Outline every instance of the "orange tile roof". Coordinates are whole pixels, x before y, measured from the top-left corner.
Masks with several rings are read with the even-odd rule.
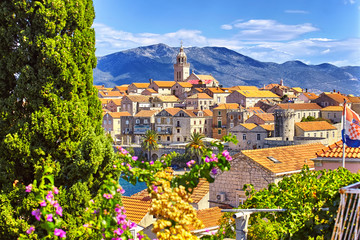
[[[159,111],[157,110],[142,110],[136,114],[135,117],[150,117],[157,113]]]
[[[244,124],[239,124],[242,126],[250,130],[251,130],[258,126],[259,125],[257,125],[253,123],[242,123]]]
[[[149,96],[141,95],[127,95],[126,97],[132,101],[133,102],[149,102],[149,98],[150,98]]]
[[[100,91],[99,94],[104,97],[119,97],[124,95],[124,94],[118,91]]]
[[[231,90],[260,90],[255,86],[234,86],[232,87],[228,88]]]
[[[274,131],[274,124],[264,124],[259,126],[263,127],[262,128],[268,131]]]
[[[191,117],[196,117],[196,113],[195,115],[194,110],[184,109],[182,109],[182,111],[189,115]]]
[[[345,99],[347,102],[351,102],[347,97],[342,95],[338,93],[331,92],[329,93],[325,93],[325,95],[337,102],[339,103],[343,103]]]
[[[191,88],[193,85],[191,83],[187,82],[176,82],[182,87],[187,88]]]
[[[300,171],[305,163],[307,165],[311,168],[315,167],[314,166],[314,162],[309,159],[315,158],[317,152],[324,148],[324,145],[320,143],[312,143],[314,144],[297,145],[281,147],[269,148],[250,150],[244,150],[240,153],[233,156],[235,162],[238,155],[242,154],[248,157],[270,171],[275,174],[280,175],[290,172]],[[272,157],[281,162],[279,163],[275,163],[267,157]]]
[[[197,215],[198,219],[200,219],[204,225],[204,228],[216,227],[217,226],[220,224],[221,217],[222,217],[224,213],[222,213],[220,208],[218,207],[215,207],[206,209],[199,210],[197,211]],[[190,230],[194,230],[196,229],[192,226],[190,226],[189,228]]]
[[[351,101],[349,102],[356,103],[360,103],[360,97],[350,96],[346,97]]]
[[[177,108],[167,108],[163,110],[167,111],[170,115],[174,116],[177,112],[178,112],[183,109]]]
[[[212,88],[211,86],[211,88],[207,88],[208,90],[214,93],[225,93],[221,88],[217,87]]]
[[[120,106],[121,105],[122,99],[110,99],[109,103],[110,101],[113,102],[115,105]]]
[[[131,84],[138,88],[148,88],[150,84],[151,83],[133,83]]]
[[[113,90],[113,91],[117,91],[115,90],[120,91],[124,91],[128,90],[128,86],[130,85],[122,85],[120,86],[115,86]]]
[[[195,88],[195,90],[201,93],[202,91],[203,93],[203,89],[199,88]]]
[[[279,96],[270,91],[266,90],[235,90],[244,96],[248,98],[279,98]]]
[[[327,147],[325,147],[316,153],[317,158],[318,157],[327,158],[342,158],[343,156],[343,144],[342,140],[339,141]],[[345,145],[345,158],[360,158],[360,149],[359,147],[355,148],[353,147],[349,147]]]
[[[341,106],[327,106],[329,107],[322,108],[321,111],[338,111],[342,112],[343,111],[343,107]]]
[[[261,89],[269,90],[275,87],[280,86],[280,84],[269,84],[264,87]]]
[[[239,109],[239,104],[235,103],[226,103],[222,104],[220,104],[217,106],[219,107],[213,108],[217,110],[220,109]]]
[[[206,109],[202,111],[204,112],[206,116],[213,116],[213,112],[209,109]]]
[[[137,224],[139,224],[144,217],[145,217],[149,210],[150,209],[151,201],[148,200],[148,201],[136,198],[122,196],[122,203],[126,211],[126,215],[128,219]]]
[[[309,100],[313,100],[318,98],[318,95],[314,94],[316,93],[307,92],[303,92],[303,95],[307,97]]]
[[[187,98],[191,99],[212,99],[208,94],[204,93],[198,93],[193,95]]]
[[[299,92],[303,92],[303,89],[299,87],[294,87],[291,89],[296,90],[294,91],[301,93]]]
[[[149,88],[148,88],[143,91],[147,91],[151,93],[156,93],[158,92],[153,89]]]
[[[166,88],[170,88],[174,85],[175,85],[176,82],[174,81],[154,81],[155,84],[159,87]]]
[[[113,118],[119,118],[123,116],[131,116],[131,115],[130,113],[126,111],[121,111],[123,112],[109,112],[108,114]]]
[[[282,109],[286,109],[303,110],[314,110],[321,109],[321,108],[318,104],[314,103],[285,103],[281,104],[276,104]]]
[[[269,122],[273,122],[274,120],[274,115],[271,113],[259,113],[254,115],[265,121]]]
[[[99,99],[102,104],[106,104],[112,100],[114,99],[103,98],[99,98]]]
[[[191,195],[191,197],[193,201],[193,203],[197,203],[204,198],[204,197],[209,191],[209,182],[205,179],[200,179],[198,186],[196,187]]]
[[[337,129],[336,127],[325,121],[310,121],[308,122],[299,122],[295,123],[295,125],[304,131],[314,131],[329,130],[333,130]]]

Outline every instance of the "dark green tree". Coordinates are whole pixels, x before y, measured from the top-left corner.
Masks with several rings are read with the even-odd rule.
[[[91,26],[95,15],[92,0],[5,0],[0,2],[0,154],[0,207],[4,213],[5,209],[8,215],[0,214],[0,239],[17,239],[13,229],[22,227],[16,224],[16,219],[26,218],[26,212],[21,202],[26,201],[22,194],[24,186],[41,177],[45,165],[53,167],[56,186],[63,186],[67,193],[65,199],[79,203],[76,207],[81,207],[81,203],[97,192],[100,182],[105,178],[107,166],[112,166],[114,155],[110,142],[104,135],[101,125],[102,118],[100,103],[93,85],[93,69],[96,65],[94,30]],[[14,180],[18,180],[17,186],[13,185]]]
[[[194,157],[195,157],[198,164],[203,164],[200,162],[201,158],[201,157],[206,148],[205,143],[204,145],[203,139],[205,136],[199,133],[194,132],[196,133],[191,134],[190,138],[190,142],[186,145],[186,152],[189,156]]]

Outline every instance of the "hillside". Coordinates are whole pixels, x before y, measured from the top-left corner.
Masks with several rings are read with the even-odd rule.
[[[191,47],[183,49],[188,56],[188,61],[191,65],[191,70],[198,74],[212,74],[225,87],[236,85],[254,85],[259,87],[271,83],[278,83],[282,77],[285,85],[293,87],[297,86],[308,89],[312,91],[330,91],[334,90],[349,94],[360,95],[360,66],[339,67],[326,63],[318,65],[308,65],[300,61],[290,61],[280,64],[268,62],[262,62],[243,55],[237,52],[221,47]],[[126,84],[134,82],[147,82],[149,78],[156,80],[173,80],[173,64],[179,49],[170,47],[164,44],[157,44],[123,51],[98,58],[98,64],[96,69],[94,69],[94,84],[98,85],[103,84],[109,87],[116,85]]]

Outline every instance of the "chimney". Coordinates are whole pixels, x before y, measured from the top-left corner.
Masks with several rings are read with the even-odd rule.
[[[280,82],[280,86],[283,86],[283,79],[281,79]]]
[[[150,85],[151,83],[152,85],[153,80],[151,77],[149,80]]]
[[[306,89],[305,89],[307,93],[308,91],[307,87]]]

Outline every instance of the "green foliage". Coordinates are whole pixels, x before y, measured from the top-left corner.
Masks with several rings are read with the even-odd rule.
[[[151,160],[151,151],[153,150],[157,150],[158,148],[158,143],[157,141],[158,137],[157,133],[153,130],[150,130],[146,131],[145,135],[141,144],[141,146],[144,151],[148,151],[148,160]]]
[[[321,117],[317,118],[316,118],[312,116],[307,116],[309,117],[303,117],[301,121],[302,122],[318,121],[325,121],[329,123],[331,123],[331,120],[322,118]]]
[[[206,150],[206,147],[203,141],[203,139],[205,136],[199,133],[193,132],[190,137],[190,141],[186,146],[186,153],[191,157],[195,157],[197,162],[200,164],[201,164],[201,157]]]
[[[304,168],[300,173],[285,177],[276,185],[272,183],[267,188],[257,192],[251,185],[246,185],[244,188],[250,198],[240,207],[244,209],[255,208],[264,208],[277,209],[275,208],[289,209],[285,212],[267,213],[262,213],[252,214],[250,220],[250,232],[257,233],[264,231],[265,233],[273,234],[285,239],[306,239],[322,237],[329,239],[331,235],[335,220],[336,214],[339,204],[339,189],[350,184],[360,181],[360,174],[353,174],[347,170],[342,168],[335,170],[310,171],[308,168]],[[329,208],[329,211],[322,211],[321,208]],[[266,225],[262,219],[267,219]]]

